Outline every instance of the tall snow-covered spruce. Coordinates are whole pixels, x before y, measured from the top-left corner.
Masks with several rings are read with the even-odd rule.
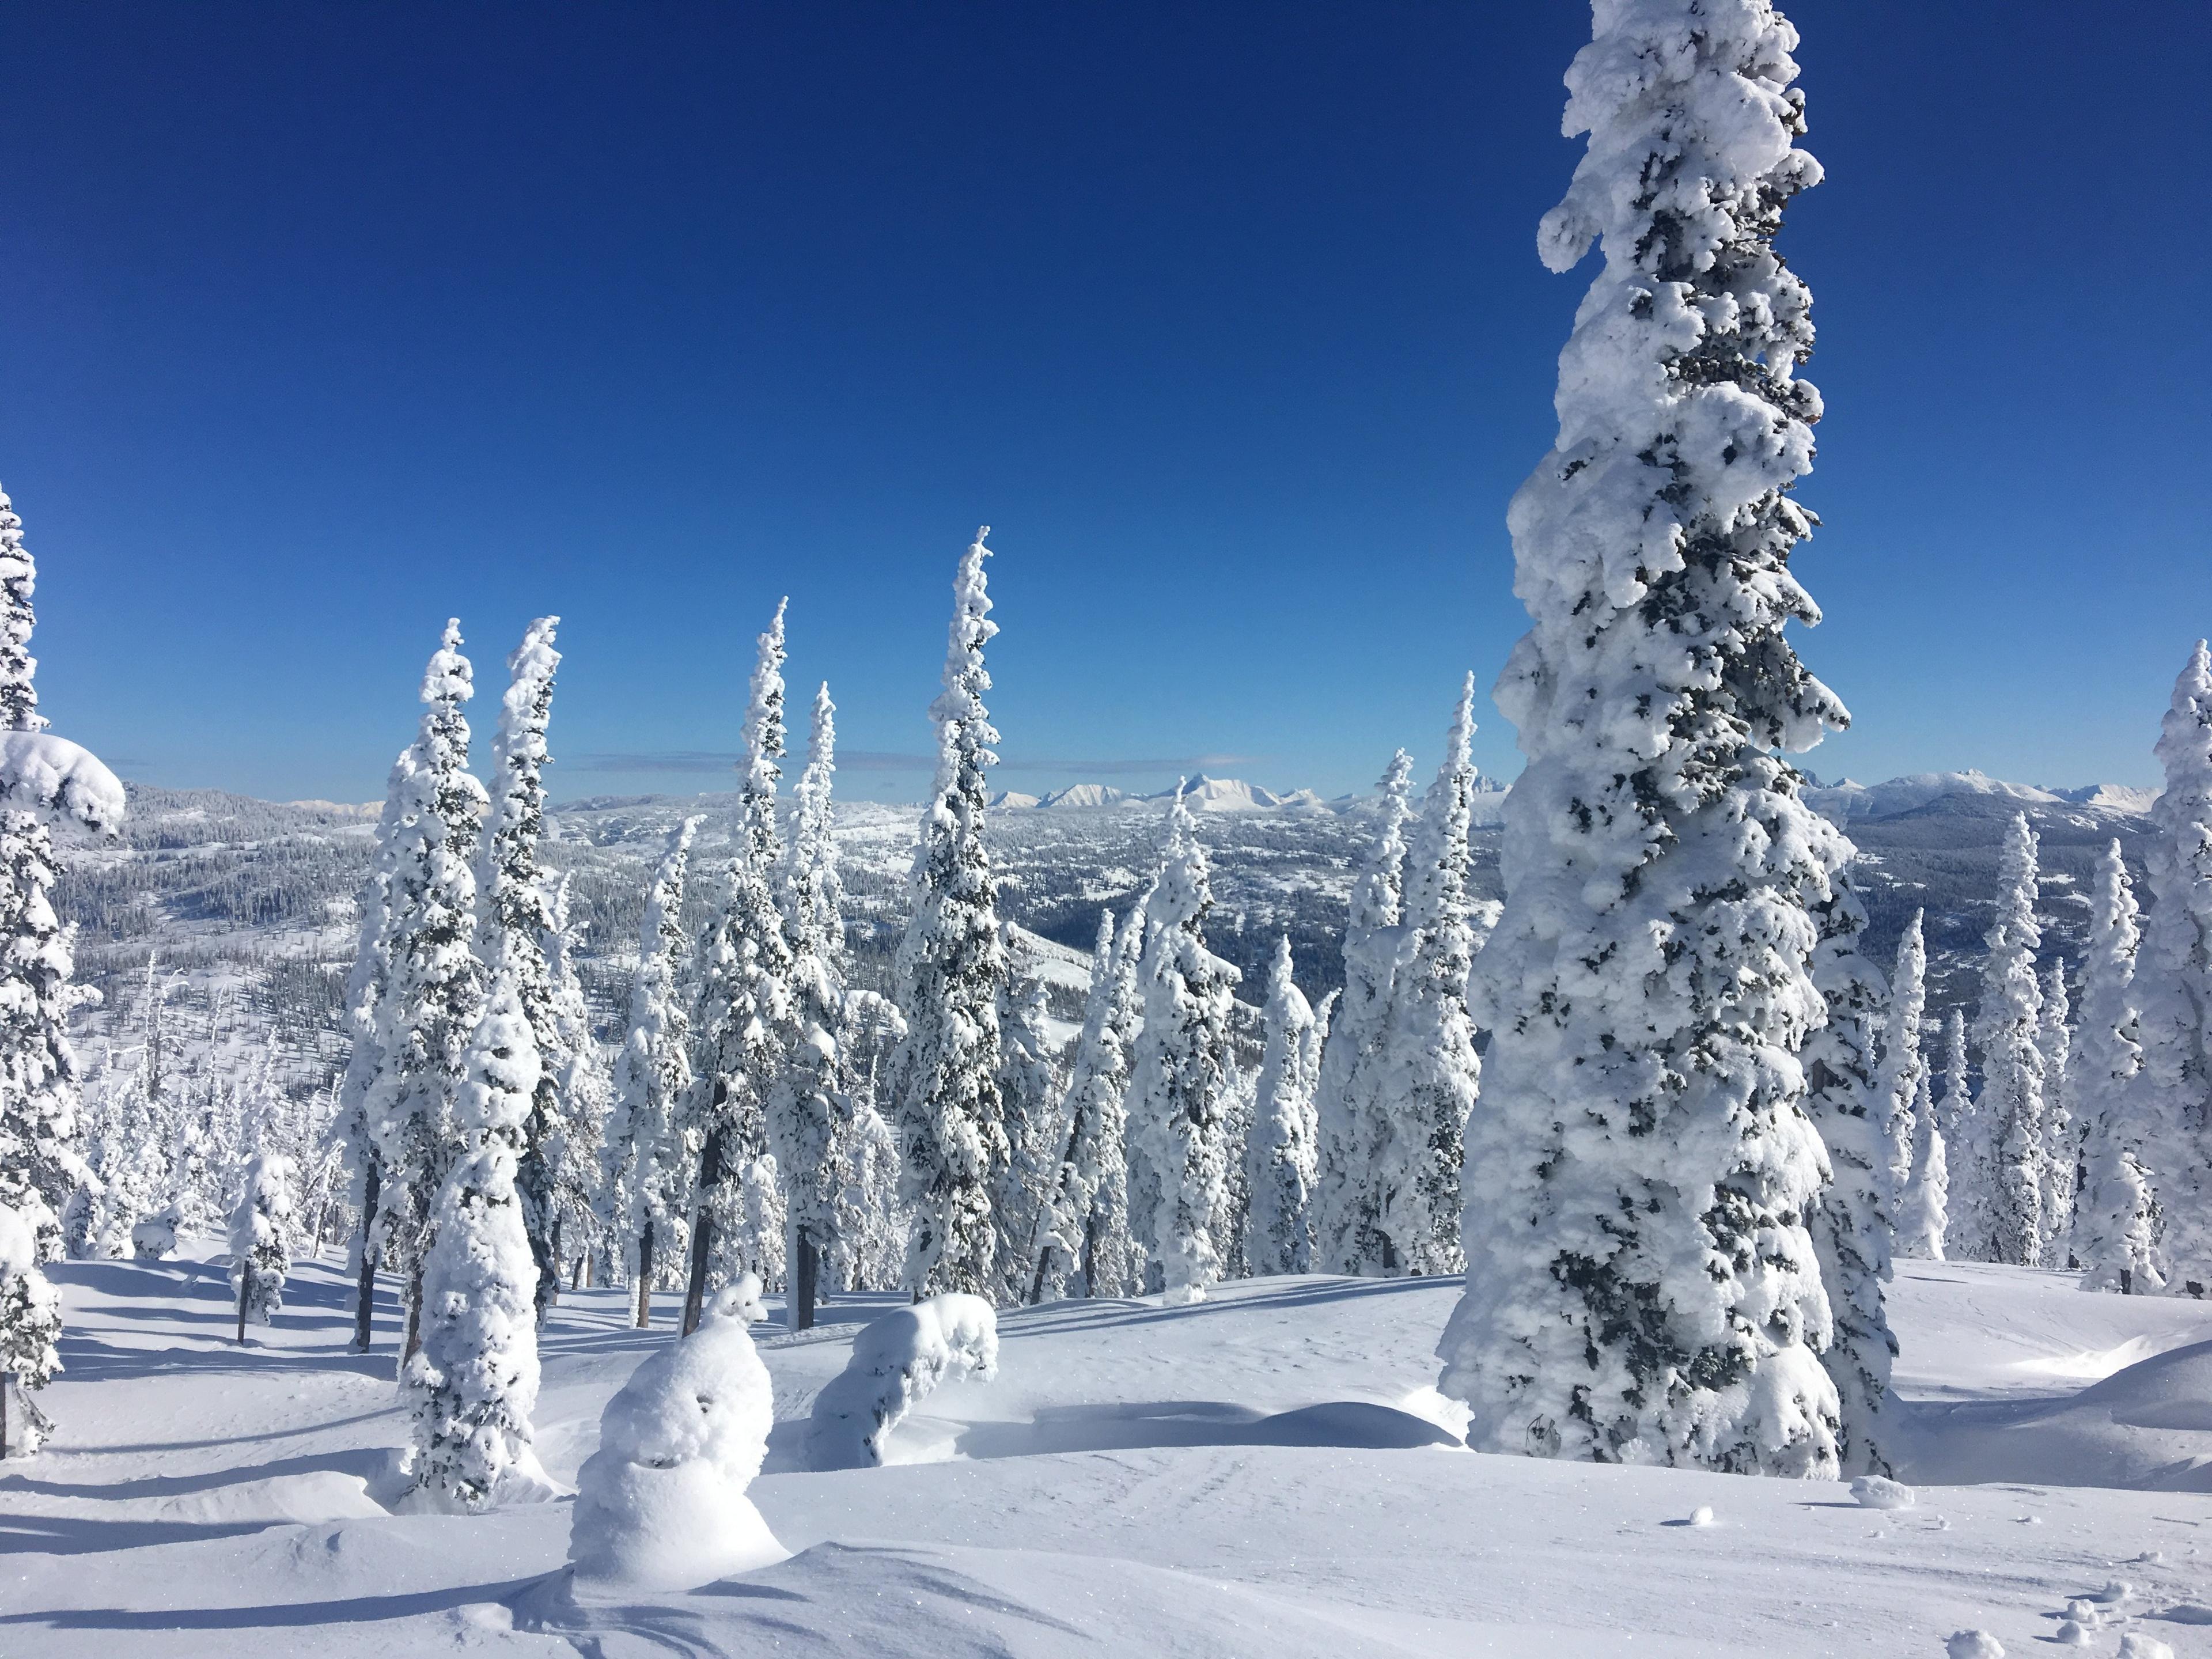
[[[40,1268],[59,1254],[64,1237],[58,1212],[88,1174],[77,1154],[80,1073],[65,1026],[71,1010],[88,994],[73,985],[72,933],[57,916],[51,897],[57,877],[50,826],[62,821],[101,834],[119,830],[126,807],[122,786],[99,760],[76,744],[50,734],[39,708],[29,641],[33,630],[36,569],[9,498],[0,491],[0,1456],[35,1449],[51,1425],[23,1392],[41,1388],[59,1366],[60,1297]]]
[[[2168,1291],[2199,1297],[2212,1293],[2212,1164],[2208,1164],[2206,1135],[2212,1109],[2212,1044],[2208,1044],[2207,1019],[2212,1018],[2212,653],[2200,640],[2177,680],[2155,749],[2166,784],[2151,811],[2153,836],[2145,855],[2152,902],[2143,932],[2135,984],[2142,1056],[2137,1084],[2139,1135],[2162,1214],[2160,1243]]]
[[[541,1066],[512,958],[494,968],[486,1003],[467,1052],[465,1081],[456,1103],[457,1125],[468,1144],[438,1194],[434,1237],[423,1267],[422,1345],[403,1370],[403,1388],[413,1405],[412,1497],[422,1508],[476,1510],[492,1502],[503,1480],[519,1474],[541,1488],[544,1479],[531,1449],[532,1422],[539,1380],[534,1297],[537,1273],[517,1174]]]
[[[2082,1182],[2071,1237],[2072,1255],[2082,1269],[2082,1288],[2144,1294],[2164,1287],[2154,1251],[2159,1216],[2148,1175],[2142,1164],[2142,1059],[2136,987],[2140,914],[2118,841],[2113,840],[2100,860],[2093,895],[2087,950],[2082,963],[2082,996],[2077,1043],[2070,1065],[2076,1108],[2083,1121]]]
[[[1402,749],[1395,754],[1378,786],[1378,819],[1375,841],[1352,889],[1343,947],[1345,987],[1322,1052],[1316,1091],[1317,1178],[1313,1218],[1316,1265],[1326,1272],[1382,1273],[1391,1252],[1383,1230],[1382,1145],[1388,1125],[1379,1120],[1378,1082],[1401,936],[1411,759]]]
[[[1816,909],[1820,938],[1813,959],[1813,979],[1826,1005],[1826,1018],[1806,1040],[1802,1054],[1808,1089],[1807,1109],[1828,1153],[1831,1179],[1820,1188],[1811,1218],[1811,1231],[1833,1319],[1832,1339],[1822,1358],[1837,1390],[1840,1409],[1839,1463],[1845,1475],[1891,1474],[1886,1408],[1897,1343],[1887,1325],[1882,1285],[1891,1278],[1893,1179],[1887,1133],[1888,1096],[1876,1061],[1875,1034],[1888,993],[1878,971],[1856,947],[1868,920],[1845,868],[1833,876],[1829,900]]]
[[[1160,875],[1147,900],[1143,965],[1144,1024],[1135,1042],[1129,1094],[1128,1134],[1146,1146],[1161,1185],[1149,1241],[1162,1272],[1162,1287],[1170,1304],[1198,1302],[1222,1274],[1232,1241],[1216,1233],[1227,1166],[1223,1122],[1233,1066],[1228,1029],[1239,971],[1206,949],[1204,929],[1212,902],[1208,858],[1179,789],[1170,807]],[[1133,1224],[1143,1229],[1146,1218],[1133,1216]]]
[[[2045,975],[2036,1042],[2043,1060],[2045,1098],[2041,1149],[2044,1170],[2042,1224],[2045,1262],[2055,1267],[2070,1267],[2069,1242],[2081,1178],[2081,1138],[2075,1120],[2071,1077],[2071,1012],[2063,961],[2055,961]]]
[[[744,759],[723,902],[699,950],[693,1073],[686,1125],[701,1146],[694,1195],[690,1267],[683,1328],[688,1334],[702,1318],[718,1242],[731,1247],[728,1278],[750,1270],[767,1282],[781,1275],[782,1239],[762,1226],[761,1193],[775,1185],[768,1147],[767,1102],[784,1064],[791,1041],[791,943],[775,890],[782,853],[776,798],[784,746],[785,605],[780,602],[769,629],[759,636],[744,728]]]
[[[841,1113],[837,1103],[845,990],[845,955],[831,795],[835,768],[835,708],[824,683],[813,704],[808,762],[796,788],[798,805],[782,872],[783,902],[793,958],[788,975],[796,1030],[789,1054],[768,1104],[769,1141],[783,1188],[787,1241],[787,1298],[792,1329],[810,1328],[813,1322],[822,1261],[838,1244],[840,1179],[836,1140]]]
[[[1900,937],[1891,980],[1880,1075],[1881,1127],[1887,1152],[1888,1188],[1893,1197],[1900,1197],[1910,1185],[1915,1166],[1917,1104],[1928,1076],[1923,1031],[1926,1004],[1926,954],[1923,911],[1916,910]]]
[[[1312,1258],[1310,1203],[1316,1173],[1314,1078],[1308,1071],[1315,1020],[1310,1002],[1294,982],[1291,946],[1287,933],[1280,939],[1271,967],[1263,1018],[1265,1040],[1255,1095],[1255,1121],[1245,1154],[1249,1202],[1245,1255],[1256,1276],[1308,1273]]]
[[[1588,155],[1539,235],[1545,263],[1564,272],[1600,242],[1605,258],[1560,360],[1558,441],[1511,505],[1518,592],[1532,619],[1496,690],[1528,761],[1505,810],[1504,915],[1479,962],[1477,1019],[1494,1035],[1466,1156],[1468,1287],[1440,1345],[1443,1389],[1471,1407],[1470,1444],[1495,1450],[1825,1478],[1838,1471],[1838,1401],[1821,1362],[1831,1319],[1808,1225],[1826,1172],[1797,1054],[1824,1012],[1810,975],[1816,921],[1848,845],[1802,801],[1802,778],[1776,751],[1807,749],[1849,716],[1798,659],[1784,630],[1820,614],[1788,567],[1812,521],[1789,493],[1810,466],[1819,397],[1795,372],[1812,348],[1808,291],[1772,249],[1784,206],[1820,172],[1794,141],[1805,129],[1790,27],[1765,0],[1597,0],[1594,38],[1570,69],[1566,131],[1589,134]]]
[[[520,1150],[516,1184],[537,1274],[533,1300],[541,1322],[556,1298],[561,1272],[556,1238],[558,1174],[571,1130],[561,1085],[567,1074],[571,1036],[561,1017],[553,963],[561,949],[553,914],[554,890],[538,858],[546,797],[542,771],[550,760],[546,737],[560,653],[554,648],[557,616],[533,620],[508,662],[511,681],[503,696],[492,749],[490,795],[478,867],[478,956],[488,974],[510,970],[540,1063]]]
[[[661,1270],[661,1252],[677,1244],[690,1173],[679,1116],[691,1079],[689,1016],[678,992],[687,953],[683,917],[690,847],[702,818],[691,816],[672,831],[648,895],[641,927],[638,964],[632,979],[626,1036],[614,1066],[614,1096],[602,1151],[601,1219],[615,1236],[617,1259],[629,1252],[638,1328],[649,1324],[652,1291]]]
[[[419,1336],[421,1268],[434,1226],[434,1206],[447,1175],[464,1149],[453,1128],[466,1052],[483,1006],[481,969],[474,952],[474,854],[487,797],[466,767],[471,732],[461,706],[474,692],[457,618],[449,622],[425,674],[421,696],[427,706],[410,759],[392,775],[401,803],[387,899],[390,911],[386,986],[375,1021],[381,1064],[363,1109],[383,1176],[371,1247],[389,1249],[406,1285],[407,1335],[401,1361],[412,1356]]]
[[[248,1320],[268,1325],[280,1310],[290,1266],[289,1231],[294,1216],[295,1171],[290,1158],[273,1150],[257,1153],[245,1169],[240,1198],[230,1219],[231,1280],[237,1300],[237,1340],[243,1345]]]
[[[2042,1021],[2042,993],[2034,960],[2042,939],[2033,910],[2038,886],[2038,841],[2023,815],[2016,815],[2007,833],[2000,863],[1996,919],[1988,933],[1975,1034],[1983,1059],[1984,1085],[1975,1119],[1981,1132],[1973,1151],[1990,1158],[1987,1259],[2017,1266],[2040,1266],[2043,1261],[2045,1170],[2044,1152],[2045,1087],[2044,1056],[2038,1042]]]
[[[905,1274],[906,1286],[916,1297],[949,1291],[997,1298],[1002,1288],[992,1200],[1011,1158],[1001,1114],[999,1004],[1006,969],[994,877],[983,841],[987,773],[997,738],[981,697],[991,687],[983,650],[999,629],[991,621],[984,564],[987,527],[980,529],[959,564],[942,691],[931,708],[939,752],[933,798],[924,811],[912,875],[913,908],[896,962],[897,1000],[908,1024],[893,1061],[894,1112],[902,1154],[901,1195],[915,1207]]]
[[[1136,1288],[1138,1267],[1131,1239],[1125,1144],[1129,1047],[1141,1008],[1137,981],[1144,935],[1142,916],[1134,912],[1118,933],[1110,910],[1101,915],[1087,998],[1067,1091],[1067,1138],[1056,1179],[1040,1218],[1038,1258],[1032,1273],[1031,1302],[1071,1295],[1099,1297],[1127,1295]]]
[[[1468,838],[1476,772],[1471,757],[1474,681],[1468,674],[1449,731],[1444,757],[1427,793],[1407,865],[1401,940],[1380,1049],[1374,1091],[1380,1213],[1388,1272],[1425,1275],[1459,1272],[1466,1266],[1460,1243],[1464,1126],[1475,1107],[1481,1074],[1466,990],[1478,945],[1469,880],[1472,862]]]

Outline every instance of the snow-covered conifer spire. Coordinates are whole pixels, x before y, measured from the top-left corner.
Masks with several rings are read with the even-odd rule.
[[[1226,1170],[1221,1127],[1232,1066],[1228,1026],[1239,971],[1206,950],[1203,927],[1212,906],[1209,862],[1179,787],[1167,816],[1161,873],[1147,902],[1146,957],[1139,975],[1145,998],[1144,1025],[1135,1042],[1129,1097],[1129,1133],[1146,1142],[1162,1187],[1152,1237],[1169,1303],[1196,1302],[1220,1275],[1232,1241],[1214,1236]]]
[[[2137,1293],[2158,1291],[2164,1284],[2154,1255],[2159,1211],[2141,1157],[2143,1126],[2136,981],[2140,913],[2118,842],[2114,839],[2099,861],[2093,895],[2087,950],[2082,963],[2082,997],[2077,1048],[2069,1067],[2076,1109],[2083,1123],[2082,1183],[2071,1242],[2072,1255],[2083,1269],[2082,1288]]]
[[[893,1063],[894,1117],[902,1147],[902,1196],[915,1207],[905,1279],[916,1297],[949,1291],[995,1296],[1000,1248],[993,1223],[992,1198],[1011,1158],[1002,1119],[999,1001],[1007,969],[996,906],[997,887],[983,840],[987,775],[997,737],[981,698],[991,684],[983,651],[995,634],[984,569],[988,526],[979,532],[958,566],[942,691],[931,708],[939,751],[933,799],[924,811],[912,875],[913,908],[896,964],[896,1000],[908,1023]]]
[[[2142,1056],[2137,1091],[2140,1143],[2164,1218],[2160,1245],[2168,1289],[2197,1297],[2212,1293],[2212,1167],[2203,1137],[2212,1107],[2212,1043],[2208,1043],[2208,1011],[2212,1011],[2212,654],[2200,640],[2178,678],[2155,750],[2166,784],[2150,812],[2153,836],[2145,854],[2151,899],[2135,982]]]
[[[1033,950],[1022,941],[1011,923],[1002,923],[1008,972],[1001,991],[999,1021],[1000,1037],[1000,1099],[1009,1158],[994,1189],[994,1214],[999,1244],[999,1272],[1003,1299],[1018,1303],[1030,1293],[1035,1277],[1036,1253],[1042,1226],[1042,1209],[1056,1184],[1065,1148],[1060,1130],[1065,1081],[1048,1033],[1048,996],[1043,981],[1036,973]]]
[[[420,696],[427,706],[409,760],[393,774],[402,802],[387,899],[390,909],[387,980],[377,1015],[377,1041],[385,1058],[364,1108],[382,1172],[374,1243],[391,1249],[408,1285],[410,1356],[418,1331],[421,1263],[434,1225],[433,1206],[446,1176],[465,1147],[454,1140],[453,1118],[467,1048],[483,1005],[480,965],[474,953],[476,887],[473,867],[486,792],[466,769],[471,731],[462,707],[473,692],[471,665],[461,653],[459,624],[453,620],[428,666]]]
[[[1984,1131],[1973,1151],[1993,1155],[1989,1259],[2017,1266],[2041,1266],[2045,1212],[2045,1064],[2037,1040],[2042,1022],[2042,994],[2035,960],[2042,939],[2033,910],[2038,887],[2038,840],[2021,813],[2008,828],[2001,856],[1995,921],[1986,935],[1981,1000],[1974,1033],[1983,1057],[1983,1087],[1976,1118]]]
[[[1917,909],[1899,939],[1890,988],[1883,1059],[1880,1075],[1884,1135],[1887,1148],[1889,1192],[1900,1196],[1912,1180],[1918,1128],[1914,1114],[1927,1073],[1923,1031],[1925,1007],[1926,952],[1923,929],[1924,911]]]
[[[1806,750],[1849,716],[1799,659],[1784,630],[1820,616],[1788,562],[1812,522],[1790,492],[1810,465],[1819,396],[1795,374],[1812,348],[1808,291],[1772,248],[1784,207],[1820,170],[1794,143],[1805,129],[1791,27],[1766,0],[1605,0],[1570,74],[1566,131],[1590,135],[1571,187],[1539,232],[1544,262],[1564,272],[1601,241],[1605,258],[1560,359],[1558,441],[1511,505],[1517,591],[1532,618],[1495,691],[1528,761],[1505,806],[1504,912],[1480,961],[1476,1018],[1494,1034],[1467,1160],[1468,1288],[1443,1340],[1443,1388],[1472,1407],[1470,1443],[1484,1449],[1824,1477],[1836,1470],[1836,1395],[1819,1360],[1829,1316],[1806,1223],[1823,1163],[1793,1055],[1820,1015],[1808,970],[1818,933],[1806,909],[1846,856],[1846,843],[1801,799],[1802,777],[1774,751]]]
[[[811,1327],[821,1262],[837,1247],[842,1180],[835,1143],[841,1118],[837,1103],[846,973],[831,798],[835,762],[834,706],[825,682],[815,699],[807,764],[796,787],[798,804],[783,872],[785,915],[793,956],[788,975],[797,1035],[768,1106],[768,1132],[785,1203],[787,1247],[787,1297],[792,1329]]]
[[[1471,757],[1474,679],[1468,673],[1449,728],[1443,760],[1429,789],[1407,863],[1401,940],[1376,1071],[1374,1107],[1380,1135],[1376,1164],[1387,1272],[1428,1275],[1462,1271],[1461,1177],[1464,1129],[1479,1093],[1480,1069],[1465,990],[1478,946],[1468,884],[1472,865],[1468,837],[1477,773]]]
[[[557,1170],[570,1126],[561,1086],[569,1059],[556,999],[551,957],[556,949],[550,884],[538,857],[547,795],[542,770],[551,761],[546,738],[560,653],[554,647],[558,617],[533,620],[508,662],[510,683],[503,696],[492,748],[489,805],[478,866],[478,957],[490,972],[502,961],[509,964],[541,1063],[515,1178],[538,1273],[534,1299],[541,1322],[556,1298],[561,1269],[553,1248]]]
[[[1376,837],[1352,891],[1343,951],[1345,988],[1322,1056],[1316,1091],[1317,1175],[1313,1208],[1315,1266],[1337,1273],[1381,1273],[1390,1249],[1382,1225],[1381,1154],[1386,1126],[1378,1121],[1376,1068],[1387,1029],[1401,932],[1411,757],[1398,750],[1378,784],[1379,811]]]
[[[635,1248],[632,1272],[636,1291],[636,1325],[648,1324],[651,1291],[660,1268],[659,1253],[678,1246],[689,1172],[678,1112],[691,1083],[688,1012],[678,991],[688,942],[682,924],[690,852],[701,817],[690,816],[672,832],[648,895],[641,927],[638,965],[633,976],[626,1037],[614,1066],[615,1091],[603,1152],[603,1219],[619,1241],[617,1254]]]
[[[1142,920],[1134,912],[1117,933],[1112,912],[1102,911],[1091,980],[1067,1092],[1067,1142],[1055,1187],[1041,1218],[1039,1256],[1031,1287],[1032,1302],[1071,1295],[1109,1297],[1128,1294],[1136,1287],[1137,1267],[1133,1256],[1125,1148],[1128,1050],[1141,1006],[1137,980],[1142,951]]]
[[[1868,919],[1844,867],[1835,874],[1827,902],[1814,907],[1821,933],[1811,965],[1814,983],[1826,1004],[1826,1019],[1805,1040],[1801,1057],[1807,1076],[1806,1110],[1822,1137],[1831,1170],[1810,1217],[1810,1229],[1832,1313],[1832,1335],[1821,1358],[1835,1386],[1841,1410],[1838,1456],[1846,1475],[1890,1474],[1890,1429],[1886,1408],[1897,1344],[1887,1325],[1882,1285],[1890,1278],[1893,1180],[1885,1127],[1889,1103],[1875,1060],[1875,1033],[1887,994],[1878,970],[1856,948]]]
[[[745,1194],[768,1177],[760,1163],[768,1152],[767,1101],[784,1066],[791,1040],[791,943],[775,892],[781,857],[776,796],[784,747],[785,600],[759,639],[744,726],[744,759],[724,902],[700,950],[695,1056],[687,1123],[701,1141],[684,1330],[695,1329],[702,1316],[719,1232],[729,1234],[731,1273],[751,1270],[766,1281],[780,1277],[783,1249],[781,1226],[764,1237]]]
[[[539,1376],[533,1296],[537,1271],[515,1178],[541,1067],[511,957],[493,968],[489,996],[466,1054],[466,1079],[456,1099],[456,1119],[470,1150],[454,1164],[437,1198],[434,1237],[423,1265],[422,1344],[403,1370],[403,1389],[412,1402],[413,1445],[408,1463],[416,1504],[430,1509],[478,1510],[490,1503],[510,1471],[544,1485],[530,1443]]]
[[[1265,1042],[1255,1096],[1255,1125],[1246,1152],[1247,1181],[1250,1195],[1246,1241],[1246,1256],[1255,1275],[1302,1273],[1311,1270],[1310,1200],[1316,1172],[1313,1092],[1316,1079],[1308,1073],[1314,1018],[1310,1005],[1293,981],[1291,948],[1286,933],[1280,939],[1271,968],[1263,1018]]]
[[[1893,1224],[1897,1257],[1941,1261],[1946,1258],[1948,1182],[1947,1151],[1932,1100],[1929,1074],[1923,1064],[1919,1074],[1912,1109],[1913,1134],[1911,1173],[1897,1201]]]
[[[35,624],[33,601],[36,581],[36,564],[22,541],[22,523],[4,490],[0,490],[0,731],[39,732],[49,724],[39,713],[34,678],[37,662],[27,648]]]
[[[2081,1140],[2072,1104],[2070,1010],[2063,959],[2052,963],[2043,979],[2043,1000],[2036,1040],[2044,1064],[2045,1105],[2042,1156],[2044,1172],[2042,1218],[2045,1262],[2052,1267],[2069,1267],[2068,1243],[2081,1177]]]
[[[243,1344],[247,1320],[269,1325],[280,1310],[291,1262],[288,1234],[295,1207],[295,1169],[290,1158],[276,1151],[258,1152],[246,1166],[240,1194],[229,1221],[230,1279],[237,1298],[238,1340]]]

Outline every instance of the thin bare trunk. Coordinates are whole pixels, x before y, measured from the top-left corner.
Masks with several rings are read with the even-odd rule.
[[[722,1133],[718,1129],[708,1133],[702,1152],[698,1210],[693,1230],[691,1265],[681,1329],[685,1337],[697,1328],[702,1316],[707,1278],[711,1260],[714,1229],[712,1206],[722,1176]]]
[[[641,1330],[649,1327],[650,1299],[654,1267],[654,1228],[653,1219],[649,1214],[646,1218],[640,1237],[638,1261],[635,1326]]]
[[[378,1170],[373,1164],[366,1176],[362,1223],[362,1231],[354,1347],[364,1352],[370,1348],[374,1276],[374,1253],[370,1232],[380,1188],[380,1176]]]

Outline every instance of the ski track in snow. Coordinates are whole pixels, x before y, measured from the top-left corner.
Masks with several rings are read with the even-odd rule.
[[[1892,1292],[1912,1509],[1862,1509],[1846,1486],[1480,1456],[1460,1449],[1431,1357],[1455,1281],[1244,1280],[1197,1307],[1068,1303],[1003,1315],[997,1379],[945,1385],[892,1435],[885,1468],[817,1474],[801,1466],[813,1396],[844,1366],[856,1328],[899,1297],[840,1297],[804,1336],[756,1328],[775,1388],[776,1426],[752,1498],[792,1559],[692,1593],[578,1600],[563,1573],[569,1501],[503,1507],[479,1518],[389,1515],[407,1419],[391,1380],[396,1309],[381,1297],[377,1353],[350,1353],[345,1276],[329,1261],[300,1267],[276,1323],[239,1350],[222,1268],[191,1261],[65,1265],[68,1372],[46,1394],[57,1443],[0,1474],[0,1654],[55,1658],[254,1653],[384,1656],[492,1646],[528,1653],[995,1656],[1692,1656],[1937,1655],[1954,1630],[1986,1628],[2015,1654],[2043,1651],[2069,1599],[2112,1593],[2087,1651],[2108,1653],[2130,1628],[2187,1655],[2212,1656],[2212,1307],[2077,1292],[2065,1275],[1978,1266],[1903,1262]],[[672,1296],[647,1333],[625,1328],[625,1291],[567,1294],[545,1337],[537,1449],[564,1485],[596,1443],[599,1411],[645,1354],[671,1340]]]

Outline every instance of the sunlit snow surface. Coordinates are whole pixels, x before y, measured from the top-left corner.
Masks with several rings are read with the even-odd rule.
[[[1458,1449],[1429,1354],[1455,1291],[1449,1283],[1278,1279],[1231,1285],[1197,1307],[1072,1304],[1004,1316],[997,1378],[943,1387],[895,1432],[888,1467],[817,1475],[797,1468],[813,1394],[843,1366],[856,1324],[897,1298],[836,1303],[805,1337],[756,1328],[775,1386],[777,1426],[750,1495],[792,1559],[692,1593],[580,1601],[562,1577],[571,1506],[565,1499],[463,1518],[386,1514],[404,1418],[389,1380],[394,1310],[380,1310],[378,1354],[347,1353],[346,1290],[335,1263],[302,1267],[275,1327],[240,1352],[219,1268],[116,1264],[66,1266],[69,1372],[46,1400],[63,1429],[54,1448],[0,1474],[0,1654],[32,1656],[281,1653],[397,1656],[490,1646],[544,1653],[924,1656],[1687,1656],[1939,1655],[1952,1631],[1986,1628],[2014,1655],[2044,1651],[2070,1598],[2101,1609],[2088,1651],[2110,1653],[2132,1628],[2190,1656],[2212,1653],[2212,1307],[2077,1293],[2065,1277],[2002,1268],[1904,1263],[1895,1291],[1914,1507],[1863,1509],[1846,1487],[1482,1457]],[[593,1446],[605,1401],[650,1348],[670,1340],[668,1297],[651,1332],[626,1329],[621,1292],[565,1297],[546,1338],[538,1440],[548,1471],[566,1483]]]

